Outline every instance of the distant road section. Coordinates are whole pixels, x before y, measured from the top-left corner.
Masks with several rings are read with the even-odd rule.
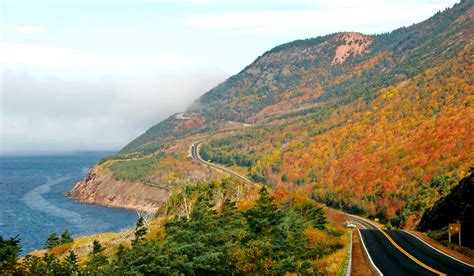
[[[191,154],[192,158],[206,165],[223,172],[231,175],[243,181],[244,183],[257,186],[258,187],[259,185],[255,183],[243,176],[235,172],[224,167],[207,161],[201,158],[199,154],[199,147],[201,143],[202,142],[195,142],[191,147]]]

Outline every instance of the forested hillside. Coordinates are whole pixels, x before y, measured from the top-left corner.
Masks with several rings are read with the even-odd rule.
[[[254,180],[271,184],[289,192],[294,185],[310,185],[314,187],[314,196],[327,204],[354,212],[365,213],[384,218],[391,218],[395,226],[404,225],[412,214],[419,214],[457,181],[448,181],[448,187],[443,189],[431,183],[433,177],[446,178],[461,178],[474,160],[474,147],[473,129],[474,117],[472,75],[472,44],[462,51],[459,57],[429,70],[418,76],[399,85],[381,89],[375,99],[368,103],[361,100],[350,106],[344,106],[329,113],[323,121],[318,113],[298,120],[276,126],[254,128],[246,135],[236,134],[237,139],[228,138],[216,138],[203,148],[203,154],[210,159],[225,164],[229,162],[249,168],[249,174]],[[253,161],[246,163],[238,162],[237,156],[243,156]],[[252,157],[257,153],[259,158]],[[259,135],[249,135],[254,132]]]
[[[425,22],[385,34],[370,36],[357,33],[338,33],[318,38],[296,41],[276,47],[264,54],[241,72],[202,96],[189,110],[198,111],[211,118],[255,122],[255,114],[270,106],[282,102],[289,102],[298,105],[315,103],[336,105],[349,103],[361,97],[370,99],[377,90],[413,77],[422,71],[455,56],[473,38],[472,25],[472,12],[467,12],[472,6],[472,2],[466,1],[452,9],[435,15]],[[289,108],[296,108],[291,104]]]
[[[424,22],[395,30],[389,33],[370,36],[358,33],[338,33],[306,40],[299,40],[278,46],[262,55],[238,74],[230,78],[205,94],[189,107],[187,112],[188,120],[180,120],[177,116],[173,116],[151,128],[124,148],[121,153],[142,152],[149,153],[158,149],[156,143],[202,131],[216,130],[216,121],[228,120],[250,123],[267,123],[275,119],[292,117],[300,114],[319,113],[353,103],[360,99],[371,101],[380,89],[409,79],[424,71],[457,56],[460,51],[473,40],[472,21],[472,1],[464,1],[452,8],[438,13]]]

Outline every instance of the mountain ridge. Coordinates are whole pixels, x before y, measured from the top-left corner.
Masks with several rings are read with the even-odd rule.
[[[336,48],[344,44],[335,42],[343,36],[357,33],[349,32],[341,32],[304,40],[297,40],[277,46],[266,52],[238,73],[204,94],[188,107],[187,113],[198,113],[206,118],[208,123],[212,120],[230,120],[245,123],[254,123],[258,120],[254,116],[265,108],[289,99],[300,99],[306,97],[302,102],[315,101],[324,104],[339,97],[338,101],[345,103],[352,101],[362,94],[370,94],[381,87],[408,79],[427,66],[433,66],[459,49],[460,45],[473,39],[473,33],[465,30],[473,15],[471,1],[463,1],[452,8],[438,13],[426,21],[400,28],[388,33],[369,35],[358,34],[373,41],[364,54],[352,55],[343,63],[333,64]],[[296,49],[301,62],[293,60],[286,68],[281,69],[282,65],[281,59],[271,59],[272,55]],[[369,77],[345,76],[351,70],[357,70],[354,65],[364,66],[364,62],[370,64],[363,73]],[[371,86],[365,86],[367,78],[380,77],[381,72],[386,74],[380,84],[375,83]],[[411,65],[414,61],[405,57],[407,51],[415,51],[414,56],[423,62],[415,67]],[[445,36],[456,36],[448,46],[441,43],[430,43],[434,40],[450,41]],[[397,54],[406,68],[400,66],[392,68],[396,62]],[[426,45],[435,44],[424,49],[416,45],[421,39]],[[128,144],[121,153],[130,153],[132,147]],[[302,73],[314,76],[304,78],[304,82],[300,82]],[[452,33],[464,29],[461,38]],[[311,55],[322,53],[316,60]],[[289,54],[285,58],[294,58],[296,54]],[[253,91],[241,95],[239,91]],[[459,24],[449,25],[457,20]],[[324,67],[331,67],[328,73]],[[301,69],[305,72],[294,72]],[[169,117],[164,123],[173,118]],[[285,84],[278,87],[278,83]],[[161,135],[154,135],[155,139]],[[305,66],[310,66],[307,71]],[[350,90],[352,95],[347,95]],[[304,59],[309,55],[310,59]],[[324,64],[318,67],[318,63]]]

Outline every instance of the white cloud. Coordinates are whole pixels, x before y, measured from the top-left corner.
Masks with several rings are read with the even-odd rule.
[[[0,42],[0,63],[4,65],[20,64],[21,65],[51,65],[49,66],[78,65],[84,63],[85,59],[72,50],[63,48],[48,47],[35,45],[23,44],[16,43]]]
[[[188,17],[184,19],[184,25],[202,31],[213,31],[243,34],[301,33],[309,31],[313,33],[320,33],[340,31],[363,31],[368,33],[392,30],[403,25],[409,25],[424,20],[440,9],[444,9],[445,4],[426,2],[402,6],[395,3],[377,3],[373,1],[354,2],[342,1],[321,1],[304,1],[299,3],[305,3],[321,7],[317,8],[294,10],[282,10],[251,12],[240,12]]]
[[[7,25],[3,27],[2,26],[1,30],[6,33],[11,33],[30,34],[46,32],[47,30],[46,28],[41,26],[23,25]]]
[[[7,67],[23,66],[28,68],[35,67],[36,71],[41,71],[46,72],[50,71],[61,76],[68,73],[83,75],[83,74],[98,75],[105,73],[110,74],[130,74],[139,72],[162,71],[173,71],[205,65],[207,61],[198,56],[188,56],[184,54],[169,52],[166,53],[158,51],[152,54],[136,52],[131,51],[117,56],[117,54],[105,55],[95,55],[90,53],[86,54],[74,49],[27,44],[4,42],[0,41],[0,65]]]
[[[90,150],[117,150],[156,123],[176,112],[182,111],[196,98],[223,80],[227,75],[218,69],[201,68],[192,71],[182,72],[178,74],[165,74],[161,73],[144,75],[137,77],[110,77],[87,81],[59,78],[36,77],[24,72],[5,70],[1,76],[0,87],[0,154],[57,153],[67,151]]]

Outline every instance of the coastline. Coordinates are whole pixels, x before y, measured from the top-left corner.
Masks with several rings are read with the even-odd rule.
[[[170,191],[157,187],[144,184],[140,182],[124,181],[116,180],[113,176],[112,172],[107,169],[94,166],[87,174],[82,181],[77,182],[71,190],[65,193],[65,196],[75,201],[85,204],[99,205],[108,207],[125,209],[137,211],[152,212],[156,212],[167,199],[170,195]]]

